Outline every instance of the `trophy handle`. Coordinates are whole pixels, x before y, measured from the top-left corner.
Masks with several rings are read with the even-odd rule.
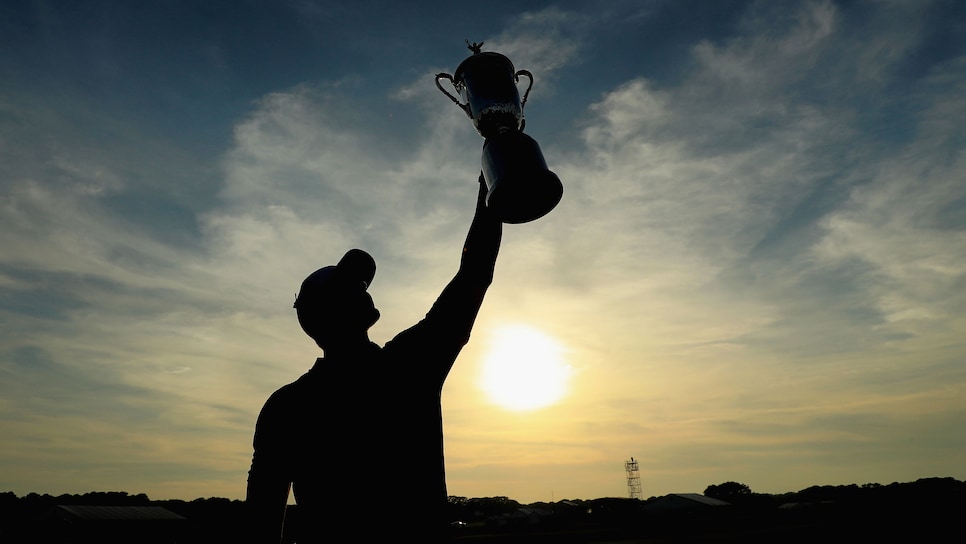
[[[445,73],[438,73],[435,77],[435,81],[437,88],[465,112],[468,117],[472,118],[472,114],[468,105],[460,103],[457,98],[452,95],[447,91],[443,87],[440,83],[440,79],[445,79],[449,80],[452,86],[457,88],[452,75]]]
[[[513,75],[518,81],[519,76],[525,76],[529,79],[529,84],[521,100],[521,109],[525,106],[528,96],[533,84],[533,76],[529,71],[525,70],[519,70]]]

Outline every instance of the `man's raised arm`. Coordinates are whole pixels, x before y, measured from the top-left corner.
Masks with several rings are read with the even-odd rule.
[[[443,342],[458,352],[467,341],[487,290],[493,280],[495,265],[502,238],[502,222],[485,204],[487,188],[481,174],[479,181],[480,185],[474,216],[464,243],[459,269],[454,278],[447,285],[428,314],[424,324],[433,323],[432,329],[438,332],[447,331],[437,338],[448,338],[455,343]]]
[[[466,275],[471,277],[470,281],[478,281],[488,286],[492,282],[495,265],[502,238],[502,222],[486,207],[485,200],[487,193],[487,186],[481,173],[479,180],[479,190],[475,214],[465,241],[458,275]]]

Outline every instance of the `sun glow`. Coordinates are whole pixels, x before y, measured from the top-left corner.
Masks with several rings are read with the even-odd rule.
[[[524,411],[545,407],[559,401],[566,393],[571,370],[564,360],[564,349],[558,341],[531,327],[520,325],[498,328],[492,335],[489,352],[485,356],[480,385],[492,402],[511,410]]]

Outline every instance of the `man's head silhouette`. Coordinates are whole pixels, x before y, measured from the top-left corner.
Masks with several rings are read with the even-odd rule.
[[[333,340],[352,340],[360,338],[380,317],[367,290],[375,275],[376,265],[371,255],[359,249],[351,249],[342,258],[337,265],[320,268],[308,276],[303,282],[294,304],[301,327],[323,350],[331,344]]]

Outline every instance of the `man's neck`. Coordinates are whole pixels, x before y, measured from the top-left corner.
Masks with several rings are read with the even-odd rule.
[[[325,358],[340,358],[344,356],[350,356],[371,348],[372,343],[366,334],[362,336],[351,339],[340,339],[323,349]]]

